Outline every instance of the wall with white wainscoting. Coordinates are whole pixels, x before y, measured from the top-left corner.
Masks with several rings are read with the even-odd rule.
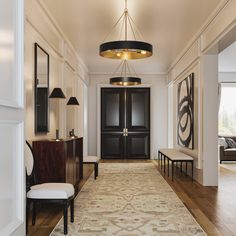
[[[25,112],[25,133],[26,139],[31,140],[49,138],[47,139],[55,138],[55,132],[56,128],[59,128],[61,138],[66,138],[70,129],[75,128],[75,134],[84,137],[84,154],[87,155],[87,132],[88,88],[89,80],[87,68],[79,56],[74,49],[70,42],[60,29],[60,28],[54,20],[37,1],[26,0],[25,3]],[[35,133],[34,126],[34,43],[36,42],[49,54],[50,60],[50,64],[49,87],[51,92],[54,87],[61,87],[66,96],[65,100],[56,101],[49,99],[49,133],[39,134]],[[70,96],[76,96],[80,104],[78,107],[73,107],[65,106]]]

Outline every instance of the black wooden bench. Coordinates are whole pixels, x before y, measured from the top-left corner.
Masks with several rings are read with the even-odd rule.
[[[164,174],[166,171],[166,161],[167,159],[168,171],[168,177],[169,175],[169,161],[171,162],[172,166],[172,180],[173,182],[174,174],[174,163],[180,163],[181,167],[181,173],[182,171],[182,163],[185,163],[186,165],[186,174],[187,176],[188,163],[191,163],[191,170],[192,182],[193,180],[193,157],[192,157],[181,152],[175,149],[160,149],[158,153],[158,159],[160,163],[161,168],[162,170],[163,164],[163,160],[164,162]]]

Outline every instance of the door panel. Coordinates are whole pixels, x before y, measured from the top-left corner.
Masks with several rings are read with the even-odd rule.
[[[122,130],[124,126],[124,94],[122,89],[102,89],[102,120],[102,131],[122,131]]]
[[[124,138],[123,133],[103,133],[102,136],[102,149],[101,147],[102,153],[102,157],[105,158],[119,158],[119,159],[124,157]]]
[[[126,152],[127,158],[149,158],[150,148],[150,135],[148,132],[147,134],[143,133],[144,134],[136,133],[129,133],[127,137],[127,154]]]
[[[127,115],[127,125],[128,131],[138,131],[136,130],[143,131],[149,131],[150,127],[150,89],[148,88],[137,88],[135,89],[128,89],[127,92],[127,111],[126,109]]]
[[[102,158],[149,158],[150,154],[150,88],[103,88],[101,94],[102,94],[101,103],[102,110],[101,119],[101,154]]]

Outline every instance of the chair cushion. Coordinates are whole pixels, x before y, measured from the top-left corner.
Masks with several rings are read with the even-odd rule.
[[[224,152],[225,156],[235,156],[236,159],[236,148],[228,148],[224,150]]]
[[[74,195],[74,188],[72,184],[64,183],[46,183],[42,184],[31,186],[31,190],[27,192],[27,197],[31,199],[67,199]]]
[[[87,156],[83,157],[83,162],[86,163],[98,163],[100,160],[100,158],[96,156]]]

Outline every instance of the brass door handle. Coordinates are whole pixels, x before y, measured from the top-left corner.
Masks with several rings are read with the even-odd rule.
[[[123,136],[128,136],[128,129],[127,128],[123,128]]]

